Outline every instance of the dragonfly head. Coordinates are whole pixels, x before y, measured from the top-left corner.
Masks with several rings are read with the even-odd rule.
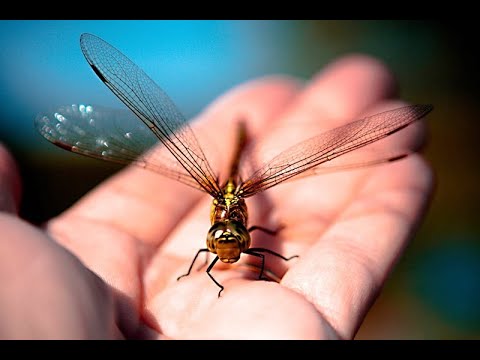
[[[233,263],[239,260],[241,253],[245,250],[249,248],[251,242],[251,238],[245,226],[241,222],[233,221],[220,221],[213,224],[208,233],[207,238],[207,247],[211,252],[216,254],[223,263]]]

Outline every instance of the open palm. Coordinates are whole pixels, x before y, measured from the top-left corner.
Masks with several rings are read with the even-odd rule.
[[[0,168],[6,175],[0,185],[5,193],[0,221],[5,233],[0,245],[0,278],[9,290],[4,302],[0,337],[21,338],[238,338],[285,339],[353,338],[361,323],[424,214],[432,189],[432,172],[422,157],[416,154],[389,164],[310,177],[282,184],[247,200],[250,215],[249,224],[282,229],[274,236],[257,231],[252,233],[254,245],[269,248],[286,256],[300,255],[288,262],[267,255],[265,268],[280,281],[259,281],[255,258],[244,254],[239,263],[232,265],[217,263],[211,274],[226,287],[219,299],[217,287],[205,273],[201,257],[190,276],[177,280],[188,268],[196,251],[204,246],[209,225],[210,196],[136,166],[129,166],[93,190],[72,207],[46,224],[44,233],[9,214],[14,212],[17,183],[12,165],[4,153]],[[231,151],[231,138],[223,134],[232,132],[235,118],[242,114],[252,139],[262,139],[273,155],[299,141],[363,116],[403,105],[395,96],[394,82],[387,69],[375,60],[362,56],[351,56],[335,61],[305,86],[285,77],[270,77],[242,85],[213,104],[194,122],[200,134],[206,132],[220,153]],[[401,141],[417,148],[424,140],[424,125],[420,121],[394,135],[390,141]],[[32,303],[19,300],[33,297],[38,300]]]

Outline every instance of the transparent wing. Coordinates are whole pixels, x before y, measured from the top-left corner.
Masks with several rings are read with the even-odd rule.
[[[430,105],[412,105],[384,112],[355,121],[306,140],[284,151],[262,166],[243,182],[238,192],[244,197],[248,197],[260,192],[298,175],[302,174],[302,177],[331,171],[367,166],[396,160],[407,155],[407,153],[399,152],[383,157],[379,154],[371,153],[361,160],[349,160],[338,162],[338,166],[329,167],[329,161],[377,141],[396,132],[428,114],[434,108]]]
[[[163,90],[136,65],[119,51],[105,41],[91,34],[82,34],[80,41],[81,49],[86,59],[96,74],[115,95],[139,117],[164,145],[192,178],[199,184],[202,189],[214,197],[221,192],[216,177],[207,160],[193,132],[185,119],[178,109]]]
[[[104,107],[79,105],[73,104],[60,107],[51,112],[39,115],[35,120],[35,127],[47,140],[64,149],[91,157],[122,164],[127,164],[131,163],[154,171],[197,189],[204,190],[163,146],[159,146],[159,140],[151,130],[146,126],[130,111],[111,109]]]

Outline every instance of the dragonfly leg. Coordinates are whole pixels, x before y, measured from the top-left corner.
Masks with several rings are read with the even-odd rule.
[[[259,230],[264,232],[270,235],[275,235],[279,233],[284,227],[283,225],[280,226],[275,230],[268,229],[263,227],[254,225],[249,228],[248,227],[248,232],[251,232],[255,230]]]
[[[197,271],[201,270],[204,267],[208,264],[209,257],[210,251],[206,251],[205,254],[205,259],[204,263],[200,266],[198,267]]]
[[[203,249],[199,249],[192,262],[189,268],[187,273],[182,275],[177,278],[177,281],[181,279],[181,278],[189,275],[192,269],[194,264],[200,253],[204,252],[208,252],[209,250],[206,248],[201,248]]]
[[[265,252],[278,257],[286,261],[288,261],[294,258],[299,257],[298,255],[294,255],[290,257],[286,257],[272,250],[264,248],[251,248],[247,250],[243,253],[255,252],[257,253],[261,252]]]
[[[224,286],[217,282],[210,273],[210,272],[216,263],[219,259],[219,258],[217,255],[215,258],[209,266],[206,271],[207,274],[212,280],[220,289],[219,294],[218,292],[218,297],[220,297],[221,293],[224,289]]]
[[[212,280],[220,289],[219,294],[218,292],[218,296],[219,298],[221,293],[224,289],[224,286],[217,282],[210,273],[210,272],[216,263],[219,259],[218,255],[215,258],[209,266],[206,271],[207,274]],[[200,253],[205,252],[207,252],[206,262],[207,264],[209,250],[206,248],[201,248],[203,249],[199,249],[192,262],[187,272],[187,273],[182,275],[177,278],[177,281],[181,279],[181,278],[189,275],[193,267],[193,266],[197,259]]]
[[[252,249],[249,249],[244,252],[244,253],[261,258],[261,267],[258,279],[261,280],[268,280],[267,278],[263,277],[265,262],[265,256],[266,255],[255,252],[249,251]]]
[[[286,257],[272,250],[264,248],[251,248],[244,251],[244,253],[255,256],[259,257],[262,259],[262,263],[260,272],[259,279],[268,280],[267,278],[263,277],[264,268],[265,262],[265,255],[260,253],[268,253],[272,255],[276,256],[286,261],[288,261],[294,258],[299,257],[298,255],[294,255],[290,257]]]

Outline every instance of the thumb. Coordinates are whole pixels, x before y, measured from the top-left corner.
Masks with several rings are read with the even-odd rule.
[[[18,212],[21,196],[21,184],[19,172],[15,161],[4,145],[0,143],[0,211],[14,213]]]

